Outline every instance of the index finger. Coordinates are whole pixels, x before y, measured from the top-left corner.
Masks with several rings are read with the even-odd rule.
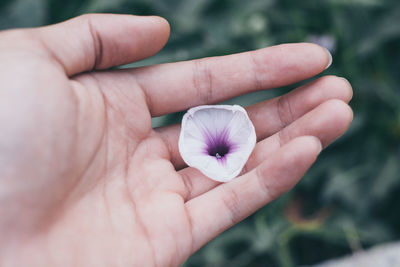
[[[194,106],[205,104],[212,104],[240,95],[254,91],[283,86],[309,78],[321,72],[330,65],[332,58],[327,50],[317,45],[309,43],[300,43],[296,44],[285,44],[262,49],[228,56],[214,57],[183,62],[163,64],[142,68],[127,70],[127,75],[135,74],[135,79],[147,96],[148,105],[152,115],[157,116],[187,109]]]

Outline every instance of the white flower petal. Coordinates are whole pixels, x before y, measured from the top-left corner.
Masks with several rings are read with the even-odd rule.
[[[255,146],[256,138],[254,127],[249,118],[245,110],[241,107],[236,105],[232,106],[228,105],[208,105],[206,106],[201,106],[190,109],[183,117],[181,131],[179,139],[179,150],[183,159],[187,165],[198,169],[204,174],[214,180],[222,182],[230,181],[238,175],[242,169]]]

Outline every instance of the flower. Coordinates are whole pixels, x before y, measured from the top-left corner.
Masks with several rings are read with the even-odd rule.
[[[186,164],[199,170],[205,175],[216,181],[223,182],[230,181],[238,175],[247,161],[256,143],[256,136],[254,127],[244,108],[237,105],[206,105],[192,108],[183,116],[182,125],[179,140],[179,150],[182,157]]]

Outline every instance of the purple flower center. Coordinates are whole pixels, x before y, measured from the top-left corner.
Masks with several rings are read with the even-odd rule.
[[[234,150],[235,146],[230,142],[229,137],[229,131],[226,129],[219,133],[214,134],[206,133],[204,134],[205,138],[206,147],[205,148],[205,153],[218,159],[218,160],[222,160],[226,158],[227,154],[228,154]]]
[[[228,154],[230,150],[230,146],[227,143],[223,142],[217,142],[207,147],[207,151],[210,156],[214,156],[218,159],[222,158],[227,154]]]

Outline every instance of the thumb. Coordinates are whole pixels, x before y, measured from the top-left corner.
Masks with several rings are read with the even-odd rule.
[[[161,17],[106,14],[86,14],[61,23],[35,29],[33,31],[39,34],[34,34],[51,57],[64,68],[68,76],[94,69],[104,69],[119,65],[125,64],[149,57],[158,52],[165,44],[169,36],[169,25],[167,21]]]

